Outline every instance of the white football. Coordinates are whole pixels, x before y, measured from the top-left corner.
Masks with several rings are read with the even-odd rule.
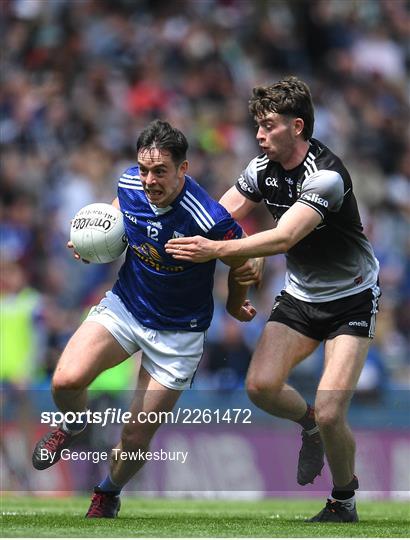
[[[102,203],[94,203],[84,207],[77,212],[71,223],[70,239],[73,244],[75,249],[80,255],[85,260],[96,263],[107,263],[116,260],[125,250],[127,246],[122,213],[116,208],[110,204]]]

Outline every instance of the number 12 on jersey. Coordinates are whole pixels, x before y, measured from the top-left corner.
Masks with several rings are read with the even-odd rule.
[[[147,225],[147,235],[150,239],[157,240],[158,240],[158,234],[159,232],[157,228],[152,226],[153,225]]]

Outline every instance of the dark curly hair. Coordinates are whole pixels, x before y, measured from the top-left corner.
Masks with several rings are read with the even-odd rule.
[[[256,118],[260,118],[271,112],[296,118],[302,118],[304,122],[304,127],[302,134],[305,140],[310,139],[313,133],[314,121],[314,110],[310,90],[307,84],[294,76],[290,76],[269,86],[260,86],[253,88],[253,94],[249,102],[249,112]]]

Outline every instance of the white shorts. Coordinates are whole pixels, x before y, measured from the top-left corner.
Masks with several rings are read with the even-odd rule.
[[[205,332],[169,331],[156,330],[145,327],[128,311],[118,296],[109,290],[98,305],[91,308],[86,320],[97,322],[104,326],[130,355],[142,349],[142,357],[141,364],[154,379],[165,387],[176,390],[183,390],[190,387],[202,355],[205,337]]]

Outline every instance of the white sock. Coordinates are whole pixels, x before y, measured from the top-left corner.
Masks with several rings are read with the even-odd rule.
[[[67,424],[65,420],[63,422],[61,426],[61,429],[66,432],[70,434],[75,435],[81,433],[87,426],[88,422],[86,418],[84,420],[80,422],[76,422]]]
[[[335,499],[335,498],[331,496],[330,498],[342,504],[346,509],[350,511],[354,509],[355,507],[355,496],[354,496],[350,498],[341,500],[342,499]]]

